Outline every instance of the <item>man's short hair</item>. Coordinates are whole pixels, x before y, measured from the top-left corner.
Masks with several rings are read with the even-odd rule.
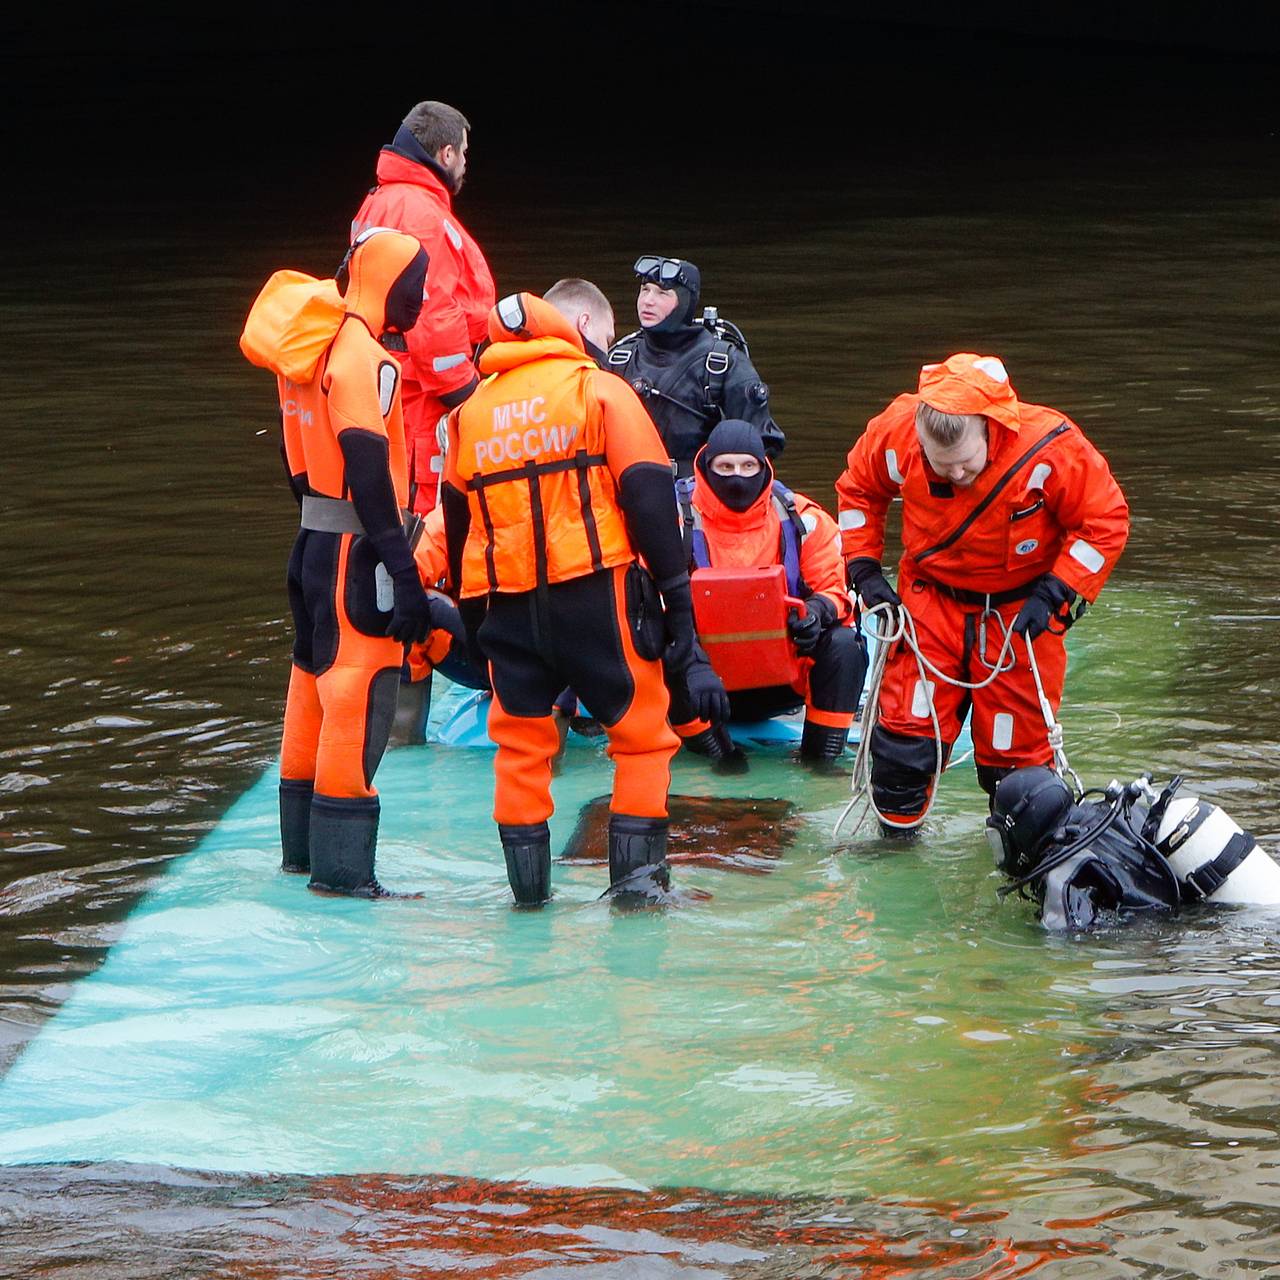
[[[461,149],[465,133],[470,130],[470,123],[464,115],[453,107],[439,101],[425,101],[417,104],[404,119],[403,123],[427,152],[434,158],[445,145]]]
[[[585,311],[597,319],[606,315],[613,317],[612,307],[604,293],[593,282],[580,278],[563,278],[552,285],[543,296],[545,301],[552,305],[570,320],[575,320]]]
[[[972,423],[979,423],[985,430],[986,420],[981,414],[951,414],[943,412],[920,400],[915,409],[915,425],[941,447],[955,445],[966,433]]]

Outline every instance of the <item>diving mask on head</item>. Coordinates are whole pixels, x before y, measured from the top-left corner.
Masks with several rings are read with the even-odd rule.
[[[636,260],[633,268],[634,272],[640,279],[656,284],[663,289],[673,289],[680,285],[688,289],[696,289],[700,284],[700,280],[695,282],[690,276],[689,269],[691,265],[680,259],[663,257],[656,255],[643,255]]]

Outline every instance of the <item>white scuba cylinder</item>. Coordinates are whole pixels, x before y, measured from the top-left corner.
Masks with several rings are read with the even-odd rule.
[[[1169,801],[1154,840],[1156,847],[1165,855],[1180,881],[1194,896],[1225,904],[1280,904],[1280,866],[1218,806],[1191,796],[1177,796]],[[1248,843],[1244,857],[1217,886],[1205,891],[1217,877],[1207,870],[1237,836]],[[1237,839],[1236,849],[1244,847]]]

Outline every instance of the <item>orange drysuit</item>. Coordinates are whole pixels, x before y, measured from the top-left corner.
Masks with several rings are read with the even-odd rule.
[[[420,590],[400,596],[398,582],[406,576],[415,587],[413,558],[401,521],[409,490],[399,390],[400,367],[377,340],[390,326],[411,323],[420,308],[427,261],[416,239],[390,231],[369,233],[348,254],[346,294],[340,300],[333,282],[313,282],[323,320],[332,319],[332,338],[302,370],[289,355],[289,338],[311,321],[282,320],[275,351],[263,350],[264,328],[269,345],[273,314],[260,297],[245,332],[257,334],[258,346],[245,354],[277,371],[286,465],[301,511],[301,526],[289,560],[288,585],[295,635],[281,756],[281,811],[286,870],[311,870],[314,884],[341,892],[380,893],[372,872],[379,810],[372,778],[384,751],[396,701],[405,645],[387,634],[401,601],[422,611],[428,604]]]
[[[1096,598],[1126,543],[1129,525],[1127,503],[1105,460],[1076,424],[1054,409],[1018,401],[999,359],[963,353],[922,369],[918,392],[899,395],[867,428],[848,455],[847,468],[835,485],[845,561],[881,561],[889,502],[901,497],[903,547],[897,590],[914,620],[923,653],[946,674],[973,684],[986,678],[1001,646],[1002,629],[986,612],[991,610],[1009,626],[1043,574],[1050,574],[1089,602]],[[989,791],[1010,767],[1050,763],[1052,752],[1021,635],[1012,641],[1015,666],[982,690],[970,692],[933,678],[921,682],[912,653],[903,645],[896,646],[884,674],[878,724],[872,736],[873,792],[881,812],[907,821],[923,809],[934,762],[930,701],[937,713],[945,752],[949,750],[972,703],[972,734],[979,779]],[[933,471],[924,455],[913,416],[920,401],[948,414],[981,414],[987,421],[987,464],[970,486],[955,485]],[[1049,630],[1033,642],[1046,696],[1056,714],[1062,695],[1066,661],[1061,632]]]
[[[487,614],[478,634],[495,690],[488,728],[497,745],[495,818],[500,825],[529,826],[545,822],[553,810],[549,779],[559,737],[551,712],[556,695],[570,685],[606,730],[615,767],[612,812],[665,821],[670,759],[679,745],[666,720],[668,700],[658,651],[638,653],[634,613],[628,609],[627,579],[641,550],[657,575],[683,570],[668,461],[659,437],[637,396],[624,381],[597,368],[571,324],[542,299],[523,293],[502,299],[489,316],[490,345],[481,357],[481,371],[489,376],[470,399],[450,415],[444,492],[449,550],[465,600],[487,596]]]
[[[403,367],[403,410],[410,455],[412,509],[423,514],[435,505],[440,477],[440,450],[436,432],[439,419],[466,396],[477,381],[473,353],[485,334],[488,313],[495,301],[494,281],[482,252],[453,212],[451,194],[440,177],[425,165],[389,147],[381,151],[377,165],[377,186],[367,195],[351,225],[352,240],[370,226],[387,226],[416,237],[429,256],[427,294],[419,321],[406,336],[407,351],[396,353]]]

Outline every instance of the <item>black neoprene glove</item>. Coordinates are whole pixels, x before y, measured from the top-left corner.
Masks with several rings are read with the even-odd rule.
[[[719,676],[715,673],[705,652],[698,643],[694,622],[691,589],[686,575],[683,580],[661,584],[668,644],[663,661],[669,675],[684,680],[691,709],[696,718],[718,724],[728,720],[730,711],[728,694]]]
[[[422,586],[416,568],[393,574],[392,581],[394,596],[393,612],[386,633],[401,643],[409,644],[423,642],[436,625],[433,619],[433,599]]]
[[[881,563],[874,559],[866,557],[849,560],[847,568],[849,583],[857,592],[864,605],[869,609],[878,605],[887,604],[896,608],[902,604],[901,598],[884,576]]]
[[[815,649],[823,632],[837,621],[838,612],[835,604],[826,596],[816,593],[807,598],[804,614],[794,613],[788,617],[787,628],[791,639],[800,655],[808,655]]]
[[[1047,573],[1037,579],[1030,595],[1014,619],[1011,630],[1033,641],[1048,629],[1050,621],[1075,598],[1076,592],[1053,574]]]

